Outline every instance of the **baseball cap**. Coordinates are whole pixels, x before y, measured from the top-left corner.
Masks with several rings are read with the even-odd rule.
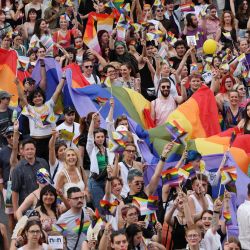
[[[14,131],[14,127],[13,126],[9,126],[5,131],[5,135],[10,134],[8,133],[13,133]]]
[[[29,77],[28,77],[23,80],[23,84],[25,84],[27,82],[30,84],[35,84],[35,80],[33,78]]]
[[[10,98],[14,95],[12,95],[5,91],[0,91],[0,99],[6,98]]]
[[[63,113],[65,114],[69,114],[73,112],[75,113],[76,112],[74,108],[69,106],[70,107],[67,107],[65,108]]]

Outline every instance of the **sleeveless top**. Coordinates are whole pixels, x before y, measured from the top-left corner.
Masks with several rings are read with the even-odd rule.
[[[196,215],[197,213],[201,213],[203,210],[202,206],[201,205],[195,196],[195,195],[191,194],[193,195],[189,196],[193,199],[195,207],[195,211]],[[213,204],[211,200],[208,195],[207,193],[205,196],[207,200],[208,206],[208,208],[206,209],[213,211]]]
[[[47,250],[48,249],[48,245],[44,243],[43,242],[41,250],[42,249],[43,250]],[[24,250],[24,247],[20,247],[22,248],[18,248],[17,250]]]
[[[187,243],[185,236],[185,229],[187,226],[188,225],[184,225],[180,224],[176,216],[174,216],[174,222],[172,234],[173,248],[174,249],[181,249],[186,247]]]
[[[128,173],[130,169],[134,169],[132,168],[134,167],[127,164],[123,161],[121,162],[119,162],[120,170],[120,174],[121,178],[123,181],[123,187],[121,192],[121,196],[124,197],[126,197],[130,190],[127,182]]]
[[[62,170],[65,176],[66,176],[67,182],[68,183],[65,183],[63,188],[65,196],[67,194],[67,190],[71,187],[78,187],[82,190],[80,191],[84,191],[85,185],[80,174],[79,170],[76,167],[76,171],[79,178],[79,182],[75,183],[71,181],[70,177],[66,169],[64,167]]]

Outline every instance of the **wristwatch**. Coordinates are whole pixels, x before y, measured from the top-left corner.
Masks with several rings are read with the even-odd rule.
[[[165,162],[166,161],[166,157],[165,157],[161,155],[160,158],[161,161]]]

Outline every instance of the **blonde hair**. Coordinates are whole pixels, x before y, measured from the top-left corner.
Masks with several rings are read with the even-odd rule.
[[[81,162],[79,152],[79,150],[72,148],[67,148],[65,151],[65,157],[69,151],[73,151],[77,157],[76,167],[79,169],[81,168]],[[67,165],[66,160],[65,158],[64,165],[66,166]]]

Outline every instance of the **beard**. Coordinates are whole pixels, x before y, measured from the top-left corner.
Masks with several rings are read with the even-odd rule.
[[[198,24],[191,23],[191,27],[195,29],[196,28],[198,27]]]
[[[166,90],[168,91],[165,91],[161,90],[161,95],[164,97],[168,97],[170,93],[170,91]]]

